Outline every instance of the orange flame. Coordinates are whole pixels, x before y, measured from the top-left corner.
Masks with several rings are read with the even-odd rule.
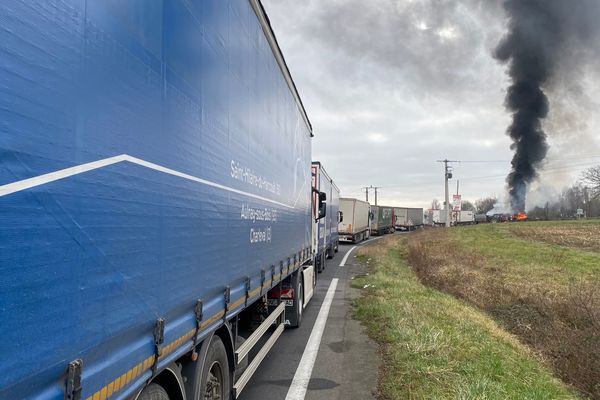
[[[519,221],[524,221],[528,219],[527,214],[523,212],[519,212],[516,217],[516,220]]]

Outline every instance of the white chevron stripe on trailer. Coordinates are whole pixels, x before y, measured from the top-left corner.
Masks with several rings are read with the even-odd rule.
[[[268,198],[243,191],[213,182],[150,162],[125,154],[120,155],[64,169],[45,174],[0,186],[0,197],[70,177],[118,163],[123,162],[128,162],[171,175],[227,191],[291,209],[295,207]]]
[[[120,155],[72,167],[45,174],[0,186],[0,197],[52,182],[100,168],[121,162],[126,160],[127,155]]]

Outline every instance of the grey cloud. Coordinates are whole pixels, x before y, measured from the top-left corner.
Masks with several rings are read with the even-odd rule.
[[[377,69],[388,68],[390,74],[384,76],[387,82],[410,84],[420,87],[422,93],[432,89],[436,91],[473,88],[485,78],[485,66],[492,63],[489,56],[495,40],[499,37],[501,25],[498,20],[499,9],[496,1],[466,0],[462,2],[452,1],[429,1],[395,2],[387,0],[376,0],[370,1],[351,0],[329,3],[320,2],[320,6],[313,6],[311,15],[304,33],[328,48],[333,54],[344,53],[357,65],[348,72],[363,72],[374,69],[371,79],[378,78]]]
[[[503,67],[492,58],[492,51],[503,35],[506,19],[499,0],[368,0],[263,0],[265,7],[314,127],[313,155],[320,159],[347,196],[361,196],[360,186],[372,184],[385,186],[380,198],[426,206],[434,196],[440,199],[443,195],[440,167],[434,160],[441,158],[507,160],[506,164],[482,165],[466,165],[457,170],[456,178],[495,176],[491,179],[466,180],[461,185],[462,196],[472,199],[504,190],[503,174],[508,172],[511,153],[509,149],[510,140],[504,133],[510,117],[504,112],[503,103],[507,81]],[[455,26],[455,37],[450,40],[438,31]],[[590,118],[586,124],[590,130],[600,123]],[[428,29],[418,29],[422,22]]]

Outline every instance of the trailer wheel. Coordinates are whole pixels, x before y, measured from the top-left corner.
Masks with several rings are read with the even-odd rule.
[[[202,369],[202,376],[200,390],[200,394],[203,400],[228,400],[231,392],[231,386],[230,373],[227,353],[224,345],[219,336],[214,335],[211,340]]]
[[[158,384],[154,383],[151,383],[143,389],[139,396],[138,395],[138,400],[169,400],[169,396],[164,388]]]
[[[295,273],[293,280],[294,282],[294,292],[295,294],[293,304],[291,308],[291,313],[290,318],[285,318],[289,320],[289,326],[293,328],[297,328],[301,325],[304,303],[304,295],[302,273],[299,271]]]
[[[334,256],[334,247],[333,243],[327,251],[326,256],[327,259],[332,259]]]
[[[324,271],[325,267],[325,258],[326,258],[324,253],[320,253],[322,254],[318,254],[315,260],[316,269],[317,273],[320,273]]]

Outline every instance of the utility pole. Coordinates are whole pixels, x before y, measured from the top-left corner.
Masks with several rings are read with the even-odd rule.
[[[375,204],[373,205],[377,206],[377,197],[378,189],[382,188],[381,187],[371,186],[374,190],[375,195],[374,200]]]
[[[365,188],[365,192],[366,202],[370,201],[369,200],[369,187],[365,186],[367,187],[363,187],[364,190]]]
[[[449,175],[449,173],[451,178],[451,173],[448,172],[448,160],[444,160],[445,170],[445,213],[446,217],[445,224],[446,227],[450,227],[450,218],[449,195],[449,189],[448,185]]]
[[[445,183],[445,205],[444,212],[446,217],[445,226],[450,228],[451,217],[449,203],[449,193],[448,180],[452,178],[452,168],[447,164],[459,161],[453,161],[446,159],[443,160],[437,160],[437,162],[444,163]]]

